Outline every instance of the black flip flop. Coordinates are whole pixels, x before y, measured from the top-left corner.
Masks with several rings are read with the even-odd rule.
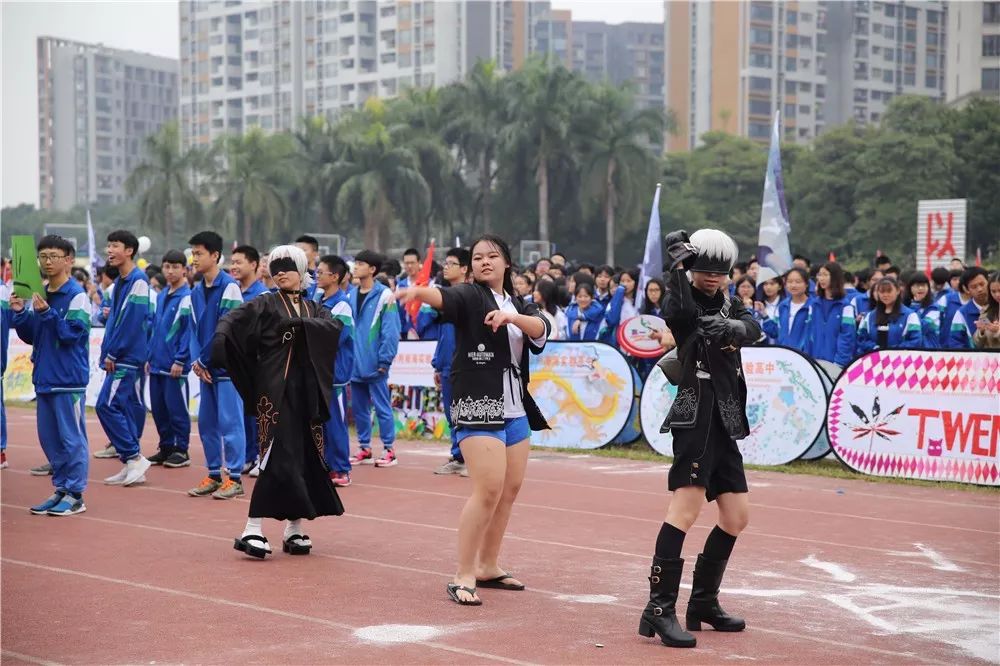
[[[513,576],[506,573],[496,577],[486,580],[477,579],[477,586],[483,588],[498,589],[512,591],[521,591],[525,590],[525,585],[520,583],[515,584],[503,583],[507,580],[514,580]]]
[[[283,540],[283,552],[293,555],[309,555],[312,545],[304,545],[298,542],[300,541],[309,540],[309,535],[304,535],[295,534]]]
[[[265,537],[256,535],[250,535],[234,539],[234,549],[245,553],[249,556],[261,559],[265,559],[263,558],[272,551],[261,546],[269,543]],[[263,545],[257,545],[252,542],[258,542]]]
[[[482,605],[482,599],[475,598],[476,592],[476,588],[471,588],[452,583],[447,584],[447,591],[450,598],[455,602],[461,605],[477,606]],[[457,593],[459,590],[464,591],[474,598],[471,600],[464,600],[459,597]]]

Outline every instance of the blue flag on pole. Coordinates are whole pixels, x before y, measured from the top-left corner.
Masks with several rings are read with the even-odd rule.
[[[761,212],[757,256],[759,265],[758,284],[786,273],[793,266],[789,243],[790,222],[785,201],[780,156],[780,112],[776,112],[773,125],[765,178]]]
[[[637,310],[642,307],[645,294],[645,288],[650,279],[663,274],[663,261],[661,228],[659,213],[659,202],[661,185],[657,184],[652,205],[646,239],[644,255],[640,273],[640,279],[636,289],[635,302]]]

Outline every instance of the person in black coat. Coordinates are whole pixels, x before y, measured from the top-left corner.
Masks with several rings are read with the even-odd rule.
[[[396,290],[400,304],[416,299],[440,311],[442,321],[455,325],[455,351],[451,368],[452,395],[451,418],[459,446],[473,482],[473,491],[458,520],[458,567],[453,582],[447,585],[448,597],[461,605],[481,605],[476,587],[521,591],[526,587],[499,567],[498,556],[513,504],[523,480],[530,449],[530,432],[549,428],[528,392],[528,353],[541,353],[552,327],[533,302],[526,302],[514,289],[511,277],[512,262],[509,248],[500,237],[486,235],[471,245],[471,262],[474,282],[444,289],[414,287]]]
[[[720,631],[735,632],[745,629],[744,620],[726,614],[718,604],[719,587],[738,534],[747,526],[749,511],[748,491],[742,457],[735,440],[747,437],[749,430],[746,412],[746,385],[742,371],[740,348],[758,341],[763,334],[752,314],[740,300],[729,297],[725,279],[737,257],[737,246],[727,234],[713,229],[702,229],[690,236],[681,230],[666,237],[669,270],[665,277],[667,292],[662,315],[675,338],[683,371],[675,400],[664,422],[664,429],[673,430],[674,459],[668,475],[668,488],[674,493],[658,536],[650,577],[650,599],[641,617],[639,633],[649,638],[656,634],[666,646],[694,647],[697,640],[680,626],[676,616],[676,603],[684,561],[680,556],[686,533],[694,523],[707,500],[718,502],[718,522],[698,557],[686,617],[687,631],[699,631],[703,622]]]

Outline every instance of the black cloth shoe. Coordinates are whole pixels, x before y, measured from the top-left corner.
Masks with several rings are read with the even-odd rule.
[[[718,596],[722,580],[729,560],[716,562],[707,559],[699,554],[695,568],[692,591],[686,613],[686,626],[689,631],[700,631],[703,622],[722,632],[739,632],[745,630],[746,622],[741,618],[728,615],[721,607],[718,601]]]
[[[173,447],[161,446],[156,453],[150,456],[146,456],[151,465],[162,465],[170,456],[174,451]]]
[[[696,639],[682,629],[676,615],[676,604],[684,560],[679,558],[675,559],[667,559],[654,556],[649,578],[650,584],[650,599],[641,616],[639,631],[640,635],[647,637],[659,636],[663,644],[672,647],[690,648],[696,646]]]
[[[189,466],[191,463],[188,453],[184,451],[174,450],[163,463],[163,466],[167,468],[177,468]]]

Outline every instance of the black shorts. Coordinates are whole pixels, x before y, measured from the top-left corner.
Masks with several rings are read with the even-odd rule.
[[[673,429],[673,462],[668,475],[668,488],[672,491],[688,486],[700,486],[705,488],[706,497],[709,502],[714,501],[718,495],[729,492],[744,493],[748,491],[742,456],[735,441],[729,435],[722,422],[711,381],[700,379],[700,395],[696,425],[693,429]]]

